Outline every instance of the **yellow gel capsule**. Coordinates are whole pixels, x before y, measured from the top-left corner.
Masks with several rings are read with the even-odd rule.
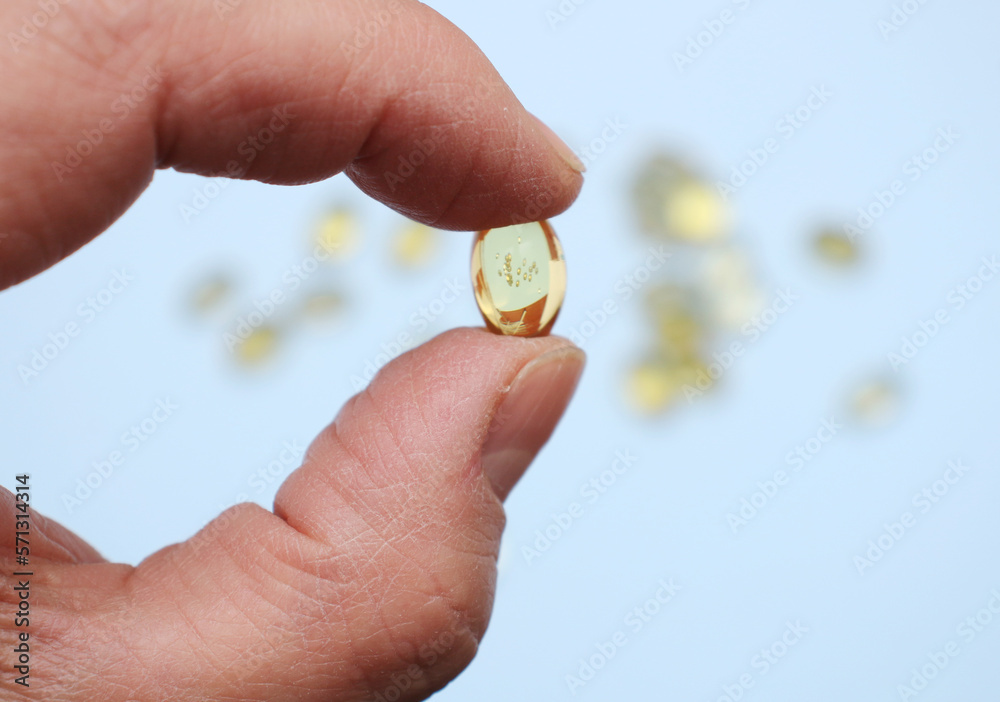
[[[190,303],[194,311],[200,314],[206,314],[216,309],[231,293],[234,286],[231,280],[222,274],[218,274],[198,285],[191,296]]]
[[[566,288],[566,268],[561,245],[551,225],[544,221],[480,231],[473,247],[471,272],[475,297],[488,328],[495,333],[529,337],[549,334],[564,300]]]
[[[846,234],[833,230],[824,230],[819,233],[814,240],[814,249],[818,257],[825,263],[837,266],[848,266],[857,262],[859,255],[858,247]]]
[[[427,263],[433,256],[437,247],[438,234],[437,230],[415,222],[408,222],[396,233],[392,246],[392,253],[396,264],[404,268],[418,268]]]
[[[345,259],[350,257],[357,247],[359,235],[356,219],[350,211],[343,209],[330,212],[322,219],[315,233],[315,244],[324,249],[331,258]]]
[[[884,380],[870,380],[853,390],[850,404],[850,408],[855,419],[861,424],[875,428],[883,427],[891,424],[898,414],[900,407],[900,394],[899,389],[892,381]]]
[[[277,350],[279,337],[277,330],[272,327],[262,326],[251,333],[235,350],[237,360],[245,365],[252,366],[259,365],[271,358]]]

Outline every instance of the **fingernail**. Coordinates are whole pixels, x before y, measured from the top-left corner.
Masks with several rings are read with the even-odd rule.
[[[575,171],[582,174],[586,172],[586,166],[573,151],[550,127],[532,113],[532,116],[539,128],[541,132],[567,164]]]
[[[577,347],[567,347],[546,353],[527,364],[514,379],[507,394],[495,413],[481,454],[483,469],[500,499],[504,500],[551,435],[575,391],[587,356]]]

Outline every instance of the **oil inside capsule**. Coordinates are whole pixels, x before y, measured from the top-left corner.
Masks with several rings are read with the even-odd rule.
[[[519,336],[538,336],[548,334],[558,314],[566,293],[566,268],[561,245],[551,225],[545,221],[480,231],[475,241],[472,258],[472,280],[477,303],[489,329],[496,333]]]

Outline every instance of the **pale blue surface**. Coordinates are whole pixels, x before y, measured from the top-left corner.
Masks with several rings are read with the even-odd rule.
[[[899,420],[885,431],[844,430],[735,538],[725,518],[831,416],[844,419],[844,392],[862,375],[890,371],[885,355],[942,306],[950,288],[976,273],[980,257],[1000,254],[996,233],[998,78],[997,32],[1000,10],[994,2],[932,0],[886,41],[875,24],[892,13],[890,2],[795,3],[790,0],[742,3],[587,0],[555,28],[545,18],[558,0],[512,0],[501,5],[439,0],[432,4],[475,38],[524,102],[578,148],[599,136],[608,118],[629,126],[590,166],[583,197],[555,223],[569,258],[570,293],[555,332],[567,334],[611,296],[615,282],[641,263],[648,243],[637,235],[627,196],[634,170],[656,143],[680,149],[718,178],[775,135],[782,148],[734,197],[740,241],[750,250],[768,289],[791,287],[800,300],[727,374],[723,391],[662,420],[638,421],[620,400],[624,368],[643,352],[641,308],[632,299],[586,347],[591,361],[576,399],[557,434],[511,497],[495,615],[477,660],[439,699],[570,699],[566,676],[618,630],[627,632],[627,646],[575,696],[581,699],[716,700],[746,672],[756,681],[746,700],[893,700],[915,666],[956,638],[962,651],[918,699],[995,702],[1000,688],[1000,619],[966,644],[955,629],[1000,587],[997,418],[1000,278],[987,285],[899,375],[906,402]],[[0,389],[6,486],[22,468],[34,474],[36,506],[90,539],[107,557],[135,563],[154,549],[189,536],[242,492],[268,506],[278,483],[257,494],[249,476],[279,456],[283,442],[307,443],[352,392],[350,378],[402,331],[413,311],[437,298],[447,278],[467,285],[468,236],[450,234],[451,250],[423,274],[390,278],[381,242],[398,217],[356,193],[345,179],[293,189],[234,183],[189,227],[177,212],[200,180],[162,172],[140,202],[106,235],[38,278],[0,295]],[[306,254],[305,232],[330,201],[357,204],[371,236],[357,262],[335,273],[355,299],[350,316],[328,336],[300,333],[274,370],[250,379],[233,370],[216,327],[186,318],[181,301],[194,277],[228,265],[258,297],[279,283],[286,268]],[[808,258],[804,235],[815,222],[850,219],[901,174],[904,162],[930,145],[940,127],[955,127],[961,138],[863,238],[871,256],[859,272],[844,279],[821,270]],[[136,280],[27,388],[15,370],[123,266]],[[859,576],[852,561],[955,458],[974,468],[874,567]],[[60,497],[121,443],[119,436],[168,396],[180,407],[82,507],[69,514]],[[736,21],[682,74],[670,56],[728,6]],[[530,566],[521,549],[573,502],[584,503],[583,516]],[[776,121],[807,99],[813,86],[824,86],[834,95],[791,140],[778,135]],[[594,505],[583,502],[579,486],[609,467],[620,449],[640,458]],[[750,659],[781,636],[788,621],[800,620],[810,631],[764,676]],[[656,592],[661,577],[683,588],[643,630],[633,634],[624,617]],[[447,309],[432,331],[479,322],[471,292]]]

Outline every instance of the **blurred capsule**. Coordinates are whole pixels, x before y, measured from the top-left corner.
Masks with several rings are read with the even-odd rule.
[[[868,380],[858,386],[853,392],[850,399],[850,410],[853,417],[858,423],[871,428],[880,428],[891,424],[897,416],[900,408],[900,394],[898,386],[892,381],[883,379]]]
[[[650,160],[640,173],[633,191],[634,204],[643,228],[647,234],[686,243],[707,244],[724,239],[728,234],[730,216],[726,202],[712,186],[699,178],[677,161],[665,156],[659,156]]]
[[[696,296],[693,290],[670,284],[660,284],[651,289],[645,297],[646,310],[651,320],[658,350],[663,356],[681,359],[690,358],[697,355],[704,342],[707,331],[699,314]]]
[[[346,306],[346,300],[339,292],[332,290],[319,290],[307,294],[301,304],[300,309],[302,316],[311,321],[328,321],[338,316]]]
[[[667,364],[646,361],[637,365],[629,372],[626,389],[628,398],[634,409],[644,414],[658,414],[672,405],[679,395],[681,389],[677,384]]]
[[[329,254],[330,258],[343,260],[350,257],[357,249],[360,237],[358,224],[355,215],[346,209],[339,209],[331,212],[322,218],[316,230],[315,243]]]
[[[190,297],[190,309],[197,314],[207,314],[216,310],[232,292],[234,286],[230,278],[222,274],[217,274],[197,284]]]
[[[815,255],[823,262],[833,266],[846,267],[856,263],[859,258],[859,250],[855,242],[847,234],[835,230],[827,229],[819,232],[814,239],[813,248]]]
[[[666,282],[653,285],[647,291],[644,297],[647,310],[655,317],[665,314],[669,314],[680,309],[687,309],[692,305],[696,294],[694,290],[673,282]]]
[[[394,236],[392,243],[392,254],[394,262],[399,266],[403,268],[413,269],[421,267],[431,261],[437,250],[440,232],[423,224],[407,221]]]
[[[674,315],[660,317],[656,322],[655,328],[658,346],[665,352],[682,359],[690,358],[697,355],[704,342],[705,331],[702,325],[697,319],[686,312],[680,311]]]
[[[669,409],[682,400],[690,401],[704,393],[714,385],[705,363],[698,358],[691,358],[676,360],[663,357],[655,357],[641,362],[634,366],[629,373],[626,385],[627,398],[634,409],[643,414],[659,414]]]
[[[677,184],[690,175],[680,163],[666,156],[656,156],[648,161],[641,169],[633,187],[633,201],[641,224],[646,233],[661,236],[668,236],[664,203],[669,199],[669,194]]]
[[[668,226],[675,238],[692,243],[709,243],[723,239],[728,233],[729,218],[726,203],[715,189],[706,183],[690,179],[678,185],[673,191],[665,204]]]
[[[278,331],[274,328],[269,326],[262,326],[253,330],[250,335],[234,348],[234,353],[237,361],[244,365],[251,366],[260,365],[273,357],[277,351],[279,339]]]
[[[762,312],[767,303],[766,297],[758,285],[752,266],[747,256],[734,247],[729,247],[707,252],[703,268],[702,278],[711,315],[712,323],[730,331],[738,331],[752,318]]]

